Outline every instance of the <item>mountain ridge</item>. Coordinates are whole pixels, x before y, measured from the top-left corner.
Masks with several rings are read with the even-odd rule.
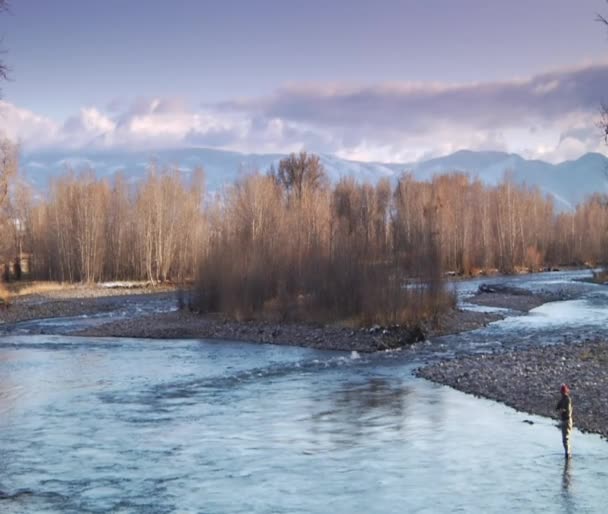
[[[544,193],[554,196],[558,209],[571,209],[594,193],[608,193],[608,157],[598,153],[587,153],[575,159],[555,164],[536,159],[528,160],[517,154],[498,151],[460,150],[451,154],[411,163],[371,162],[348,160],[329,154],[318,154],[331,180],[336,181],[345,176],[352,176],[359,180],[374,183],[383,178],[395,181],[401,173],[409,171],[419,180],[431,180],[435,175],[453,172],[465,172],[489,185],[495,185],[501,181],[507,171],[511,172],[515,181],[538,187]],[[94,169],[99,176],[110,176],[122,170],[130,181],[136,181],[143,177],[150,162],[155,159],[160,165],[177,165],[186,175],[198,167],[204,168],[210,190],[217,190],[234,181],[240,176],[257,170],[265,172],[287,154],[257,154],[207,148],[179,148],[167,150],[145,151],[45,151],[25,153],[22,157],[22,167],[25,171],[27,179],[39,190],[46,190],[51,180],[70,167],[78,171],[87,168]]]

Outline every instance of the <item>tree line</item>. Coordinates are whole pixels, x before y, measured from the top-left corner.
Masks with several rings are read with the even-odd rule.
[[[131,184],[122,174],[112,179],[98,178],[93,170],[69,171],[52,183],[46,196],[33,195],[22,182],[14,183],[10,194],[0,195],[3,224],[2,252],[5,261],[21,251],[30,255],[30,274],[37,279],[77,282],[132,279],[154,282],[196,282],[193,306],[201,311],[221,311],[243,319],[262,315],[286,319],[351,319],[366,322],[405,322],[422,317],[433,317],[451,305],[443,280],[445,273],[472,275],[493,270],[510,273],[521,269],[538,270],[547,267],[603,263],[605,257],[608,232],[607,200],[597,194],[570,212],[557,212],[552,200],[537,189],[518,184],[507,174],[501,183],[492,187],[461,173],[439,175],[429,182],[418,181],[406,172],[392,183],[384,179],[373,185],[345,177],[332,185],[318,157],[304,152],[286,158],[267,173],[253,173],[212,194],[205,190],[203,170],[197,170],[187,178],[174,166],[163,167],[151,162],[145,179]],[[7,146],[2,152],[5,183],[15,178],[15,152]],[[0,193],[9,189],[0,179]]]
[[[202,170],[195,172],[190,181],[185,182],[177,168],[159,168],[152,163],[144,181],[132,186],[122,174],[111,181],[97,178],[91,169],[77,173],[70,171],[52,183],[47,198],[33,202],[30,195],[24,195],[19,215],[21,230],[22,245],[30,255],[31,276],[38,279],[66,282],[95,282],[105,280],[145,280],[155,283],[169,280],[183,281],[192,277],[200,258],[200,248],[204,247],[202,236],[206,221],[201,208],[204,189]]]

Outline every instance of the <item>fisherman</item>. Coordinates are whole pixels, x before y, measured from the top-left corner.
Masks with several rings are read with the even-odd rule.
[[[556,407],[560,414],[561,423],[560,423],[562,434],[562,440],[565,453],[565,458],[568,459],[571,457],[570,436],[573,426],[572,413],[572,401],[570,395],[570,390],[567,384],[562,384],[560,389],[561,397]]]

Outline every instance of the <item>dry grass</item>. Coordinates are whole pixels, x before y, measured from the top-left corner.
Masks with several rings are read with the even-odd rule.
[[[14,282],[8,285],[7,289],[12,295],[17,297],[38,294],[42,294],[76,288],[76,285],[64,283],[43,281],[37,282]]]
[[[7,287],[2,283],[0,283],[0,308],[8,306],[10,303],[11,298],[11,294]]]
[[[17,281],[13,282],[0,284],[7,292],[14,302],[32,296],[39,296],[48,299],[67,299],[101,297],[106,297],[124,295],[167,292],[175,290],[175,286],[171,284],[161,284],[153,286],[145,282],[130,282],[123,286],[118,283],[113,287],[103,287],[99,284],[66,283],[47,281]]]

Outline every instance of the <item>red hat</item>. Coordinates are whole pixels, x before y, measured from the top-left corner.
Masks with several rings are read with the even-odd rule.
[[[570,390],[567,384],[562,384],[560,390],[562,394],[569,394]]]

